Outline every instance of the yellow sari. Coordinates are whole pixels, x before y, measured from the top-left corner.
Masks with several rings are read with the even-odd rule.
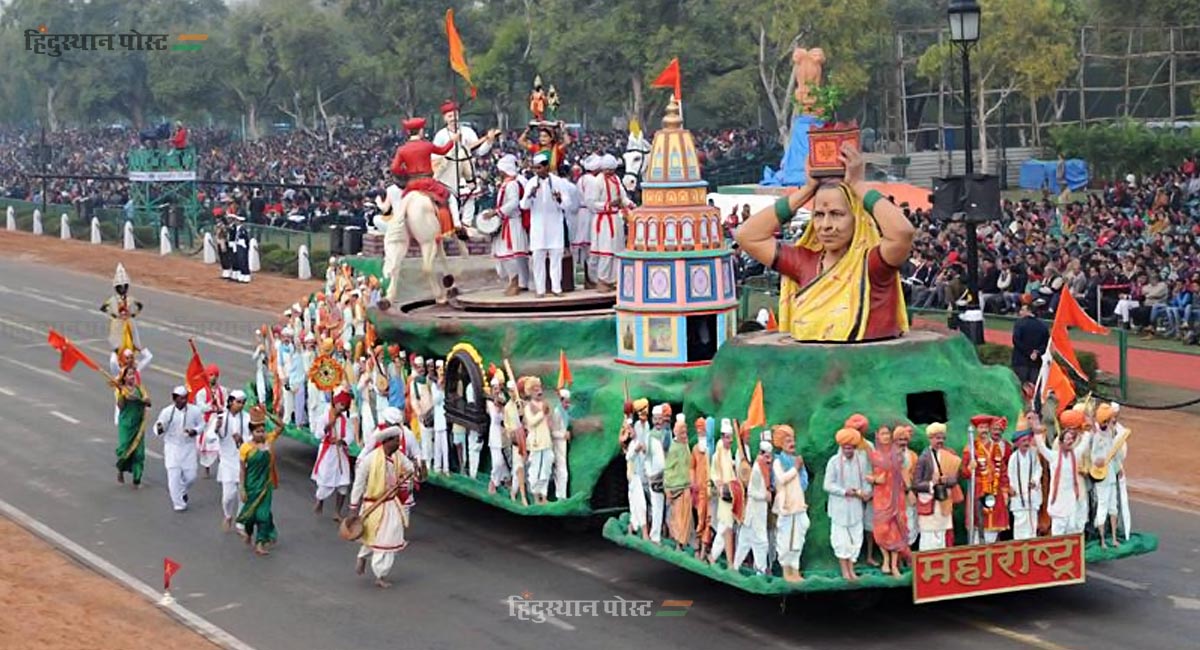
[[[779,322],[797,341],[846,342],[861,341],[865,338],[871,310],[868,254],[883,241],[877,225],[865,209],[860,198],[845,183],[839,186],[855,220],[853,238],[845,255],[832,267],[802,287],[795,281],[785,276],[781,278]],[[824,249],[817,239],[814,223],[810,221],[795,247],[820,252]],[[901,285],[896,282],[898,321],[901,332],[908,332],[909,326]]]

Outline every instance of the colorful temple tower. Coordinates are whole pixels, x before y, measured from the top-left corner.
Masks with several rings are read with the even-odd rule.
[[[672,99],[654,139],[642,185],[642,204],[627,219],[626,249],[616,255],[619,265],[616,309],[617,363],[639,366],[693,366],[709,364],[720,346],[735,336],[738,304],[732,254],[722,235],[719,210],[707,204],[708,184],[703,180],[692,134],[683,127],[678,104]]]

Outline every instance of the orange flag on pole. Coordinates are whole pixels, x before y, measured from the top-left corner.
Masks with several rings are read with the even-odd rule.
[[[1057,362],[1051,362],[1048,375],[1042,390],[1042,398],[1045,399],[1048,393],[1053,393],[1058,401],[1057,414],[1063,411],[1075,400],[1076,392],[1073,383]]]
[[[1108,329],[1100,325],[1089,316],[1081,307],[1069,291],[1068,287],[1064,286],[1060,298],[1051,330],[1051,339],[1053,343],[1053,349],[1066,361],[1073,371],[1083,378],[1087,379],[1080,366],[1069,337],[1068,327],[1077,327],[1089,333],[1096,334],[1108,334]]]
[[[561,391],[564,387],[573,384],[573,378],[564,350],[560,348],[559,371],[557,385],[557,389]]]
[[[681,101],[681,76],[678,57],[671,59],[671,61],[651,84],[651,87],[659,87],[672,88],[676,101]]]
[[[164,557],[164,568],[163,572],[164,582],[164,590],[169,591],[172,577],[178,572],[181,567],[181,564],[168,557]]]
[[[99,365],[72,343],[64,336],[50,328],[48,335],[48,344],[61,354],[60,363],[60,369],[68,373],[72,371],[77,363],[81,362],[86,366],[96,371],[100,371]]]
[[[742,426],[747,430],[757,427],[761,427],[766,425],[764,401],[763,400],[763,387],[760,379],[756,384],[752,394],[746,418]]]
[[[189,401],[194,400],[196,393],[200,390],[208,386],[210,382],[208,375],[199,355],[193,340],[189,339],[189,345],[191,346],[192,356],[187,368],[185,375],[185,382],[188,393]]]
[[[465,54],[461,38],[455,25],[453,9],[447,9],[445,20],[446,24],[446,30],[449,43],[449,59],[451,68],[466,81],[470,89],[471,98],[476,98],[477,91],[471,79],[470,72],[465,59]]]

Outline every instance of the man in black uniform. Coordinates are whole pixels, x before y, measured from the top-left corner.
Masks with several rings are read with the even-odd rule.
[[[1050,332],[1046,324],[1034,316],[1030,305],[1023,301],[1019,312],[1020,317],[1014,325],[1012,335],[1013,348],[1012,357],[1012,369],[1022,383],[1032,383],[1036,381],[1041,367],[1041,357],[1045,350],[1050,338]]]

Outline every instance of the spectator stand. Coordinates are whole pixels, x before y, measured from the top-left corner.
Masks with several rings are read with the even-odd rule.
[[[138,148],[131,149],[128,154],[128,178],[134,215],[145,222],[157,217],[160,222],[170,228],[173,234],[175,249],[181,250],[180,231],[188,235],[185,249],[196,251],[203,241],[198,236],[201,214],[201,208],[198,193],[198,156],[194,146],[180,149]]]

